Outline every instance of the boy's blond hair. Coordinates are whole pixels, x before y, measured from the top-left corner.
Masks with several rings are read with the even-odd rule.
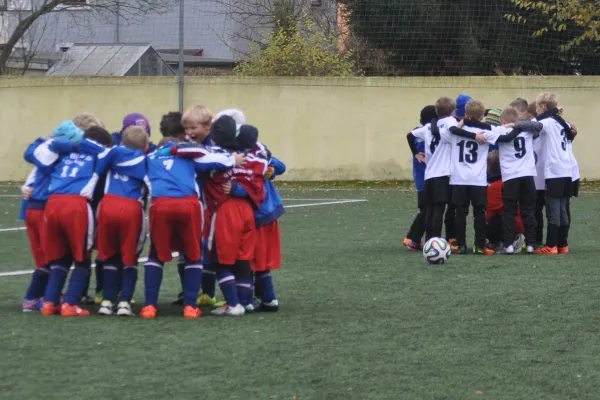
[[[206,106],[197,105],[189,108],[185,111],[182,117],[182,123],[194,123],[204,125],[211,123],[213,118],[213,114]]]
[[[528,107],[528,101],[522,98],[517,98],[512,102],[510,103],[510,107],[512,107],[516,109],[521,113],[522,113],[526,112]]]
[[[484,118],[485,114],[485,107],[483,103],[478,100],[472,99],[467,102],[465,109],[465,117],[471,119],[480,121]]]
[[[508,107],[503,110],[501,115],[501,119],[503,123],[514,123],[518,121],[519,119],[519,113],[516,109],[512,107]]]
[[[487,158],[488,170],[488,174],[492,175],[493,174],[497,174],[501,173],[499,157],[499,153],[497,149],[493,151],[489,152]]]
[[[96,117],[90,112],[82,112],[78,114],[73,119],[73,123],[80,128],[85,131],[92,127],[100,127],[104,128],[104,125],[101,120]]]
[[[136,150],[145,151],[149,141],[149,139],[145,129],[139,126],[130,126],[124,130],[122,137],[122,142],[123,146]]]
[[[437,100],[435,105],[437,114],[440,119],[446,117],[451,116],[456,109],[456,101],[448,97],[442,97]]]
[[[541,105],[546,105],[548,109],[549,108],[558,106],[558,97],[556,94],[550,92],[546,92],[539,94],[536,98],[536,103],[538,106]]]

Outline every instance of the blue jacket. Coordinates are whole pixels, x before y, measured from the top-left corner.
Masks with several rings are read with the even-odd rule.
[[[418,193],[424,191],[424,177],[425,173],[426,165],[425,163],[421,163],[413,156],[413,178]],[[425,151],[425,142],[421,141],[416,142],[416,146],[419,152],[424,153]]]
[[[258,228],[266,225],[276,220],[284,214],[285,210],[283,206],[283,202],[272,180],[277,176],[286,172],[286,165],[275,157],[272,157],[269,163],[269,166],[274,168],[274,172],[270,179],[264,181],[265,199],[254,213],[256,226]],[[241,197],[247,197],[248,195],[242,186],[234,182],[232,185],[231,194],[232,196]]]

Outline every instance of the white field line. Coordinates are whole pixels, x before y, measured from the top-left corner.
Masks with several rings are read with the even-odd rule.
[[[292,205],[285,208],[318,206],[322,205],[339,204],[365,202],[368,200],[358,199],[352,200],[347,200],[328,202],[313,203]],[[19,270],[15,271],[5,272],[0,272],[0,277],[5,277],[26,275],[31,274],[34,270]],[[138,259],[138,262],[145,262],[149,259],[146,257],[142,257]],[[27,228],[9,228],[9,230],[23,230]],[[172,253],[173,257],[177,257],[180,253],[176,252]],[[0,230],[0,232],[4,232],[8,230],[5,229],[4,230]],[[92,269],[96,265],[92,264]]]
[[[12,228],[4,228],[0,229],[0,233],[2,232],[6,232],[19,231],[26,230],[26,227],[14,227]]]

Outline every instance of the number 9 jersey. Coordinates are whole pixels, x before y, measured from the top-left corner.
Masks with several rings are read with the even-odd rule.
[[[503,142],[499,143],[499,156],[502,178],[503,182],[514,179],[524,177],[537,177],[536,165],[533,140],[533,132],[526,131],[520,133],[514,140],[507,142]],[[505,136],[511,129],[500,127],[494,127],[494,130]]]

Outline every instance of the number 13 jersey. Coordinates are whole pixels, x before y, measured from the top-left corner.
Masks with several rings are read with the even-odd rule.
[[[487,159],[490,144],[495,144],[499,135],[496,131],[484,130],[478,126],[468,126],[465,124],[462,129],[469,132],[478,133],[482,132],[487,140],[486,144],[479,144],[474,140],[468,139],[464,137],[453,135],[452,141],[451,170],[450,185],[483,186],[487,186]]]
[[[533,141],[533,134],[530,132],[522,132],[512,141],[499,143],[499,156],[502,178],[502,182],[522,177],[533,177],[537,176]],[[502,127],[495,127],[494,130],[503,134],[508,134],[511,129],[507,129]]]

